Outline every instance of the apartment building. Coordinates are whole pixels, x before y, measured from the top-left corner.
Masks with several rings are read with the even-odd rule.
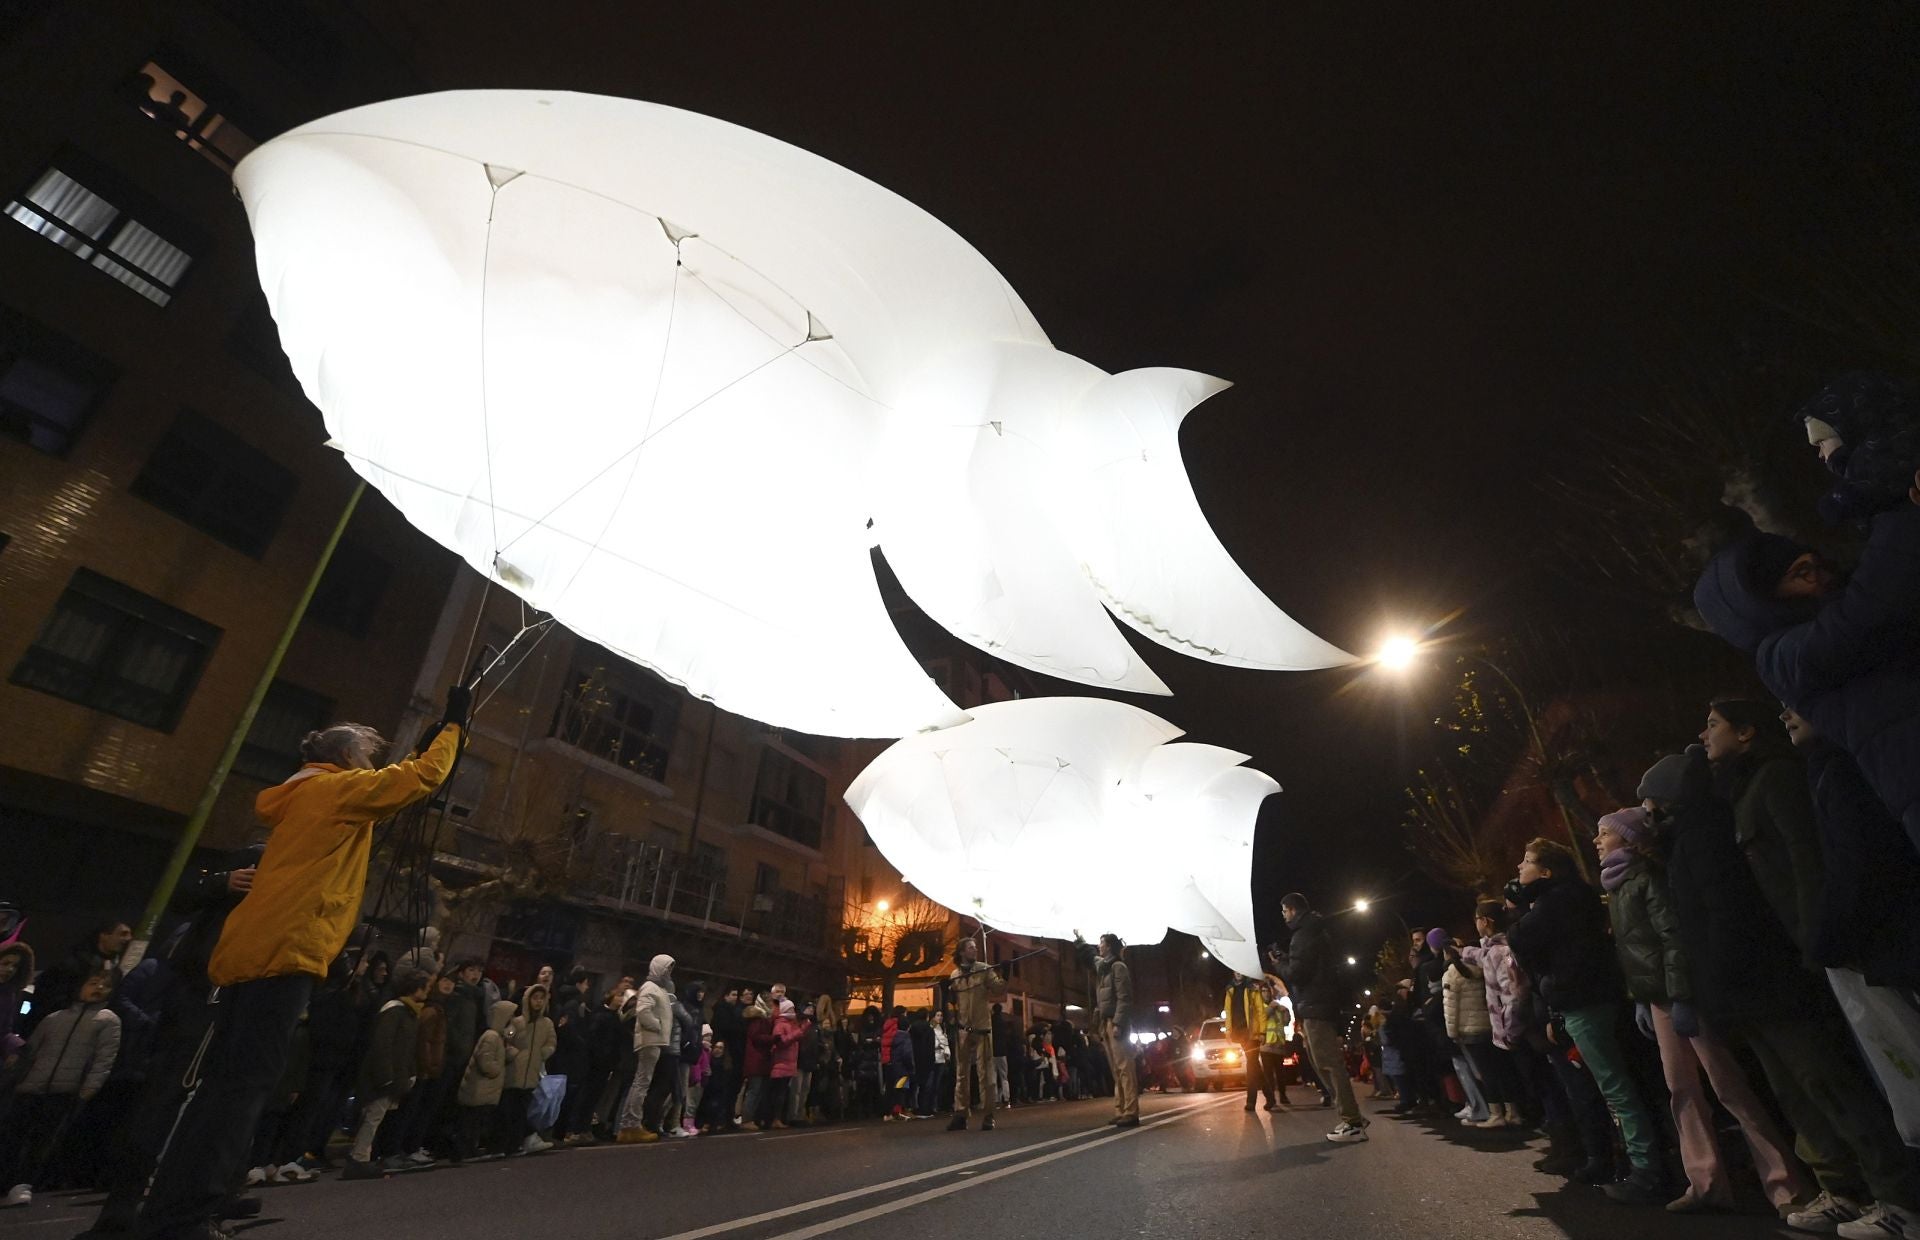
[[[418,88],[384,43],[350,19],[314,17],[304,6],[182,2],[165,5],[11,4],[0,18],[0,102],[10,121],[0,156],[0,691],[0,834],[7,841],[0,894],[27,910],[35,940],[61,948],[91,920],[136,915],[210,777],[354,489],[355,477],[324,444],[323,426],[289,374],[255,279],[248,226],[230,183],[231,166],[262,138],[341,105]],[[373,495],[359,505],[203,836],[209,850],[236,846],[252,833],[251,797],[294,767],[299,736],[328,718],[349,717],[393,728],[454,565]]]

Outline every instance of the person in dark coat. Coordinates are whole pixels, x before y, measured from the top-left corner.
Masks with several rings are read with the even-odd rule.
[[[1920,1095],[1909,1066],[1920,1062],[1920,1042],[1912,1018],[1912,995],[1920,986],[1920,904],[1912,897],[1920,888],[1920,856],[1868,785],[1850,755],[1820,737],[1809,722],[1789,709],[1781,715],[1794,745],[1805,756],[1829,879],[1810,951],[1815,963],[1822,966],[1871,1070],[1894,1111],[1897,1128],[1908,1146],[1920,1146]]]
[[[1910,503],[1875,516],[1859,564],[1843,585],[1812,551],[1772,535],[1754,534],[1720,552],[1709,564],[1693,591],[1696,607],[1715,633],[1755,657],[1755,669],[1767,689],[1853,756],[1870,785],[1920,848],[1920,714],[1920,507]]]
[[[725,1053],[713,1064],[713,1075],[706,1088],[705,1097],[714,1109],[714,1123],[725,1132],[739,1132],[740,1126],[735,1111],[735,1102],[744,1081],[744,1065],[746,1054],[746,1023],[738,988],[727,990],[715,1005],[710,1022],[716,1046],[723,1048]]]
[[[1338,1145],[1366,1142],[1369,1123],[1360,1113],[1345,1062],[1339,1024],[1348,992],[1338,973],[1331,936],[1323,917],[1312,909],[1305,895],[1295,892],[1281,897],[1282,915],[1291,932],[1286,950],[1270,957],[1293,999],[1294,1012],[1311,1062],[1325,1089],[1332,1089],[1342,1120],[1325,1138]]]
[[[597,1095],[587,1081],[587,1022],[593,1006],[591,1001],[592,979],[585,967],[575,965],[569,972],[565,984],[556,987],[552,1015],[558,1044],[546,1068],[549,1074],[567,1076],[566,1093],[552,1129],[553,1139],[565,1143],[574,1134],[590,1138],[585,1115],[597,1100]]]
[[[1579,880],[1576,862],[1566,847],[1542,838],[1529,842],[1518,867],[1517,916],[1507,934],[1518,963],[1533,976],[1544,999],[1574,1043],[1621,1131],[1631,1169],[1627,1179],[1605,1185],[1610,1198],[1636,1204],[1663,1204],[1670,1199],[1659,1149],[1659,1128],[1634,1079],[1618,1036],[1625,998],[1624,983],[1608,932],[1607,915],[1597,892]],[[1604,1182],[1606,1168],[1594,1167],[1583,1178]]]
[[[1849,1048],[1846,1027],[1817,976],[1804,965],[1801,951],[1755,880],[1736,835],[1731,807],[1714,790],[1704,747],[1694,746],[1685,754],[1663,759],[1643,777],[1639,790],[1669,841],[1668,878],[1696,1004],[1707,1027],[1727,1030],[1749,1045],[1797,1136],[1796,1149],[1820,1185],[1820,1195],[1786,1218],[1798,1230],[1826,1230],[1861,1217],[1871,1199],[1880,1207],[1910,1213],[1920,1178],[1892,1123],[1889,1111]]]
[[[1757,884],[1799,948],[1803,960],[1810,963],[1813,928],[1819,920],[1825,876],[1818,831],[1804,765],[1790,747],[1775,704],[1732,698],[1714,700],[1699,740],[1713,769],[1716,793],[1732,806],[1737,840]]]
[[[935,1095],[938,1067],[935,1061],[935,1034],[926,1011],[922,1009],[913,1012],[907,1025],[907,1031],[912,1045],[914,1069],[908,1089],[909,1109],[917,1118],[931,1118],[935,1113]]]
[[[128,1113],[114,1127],[106,1148],[103,1179],[107,1194],[92,1229],[101,1233],[125,1232],[135,1228],[142,1195],[189,1087],[186,1081],[214,1017],[206,966],[230,912],[246,896],[264,846],[256,844],[230,854],[219,868],[201,871],[177,885],[168,909],[187,918],[135,971],[146,970],[143,1010],[152,1017],[151,1041],[147,1053],[145,1085]]]

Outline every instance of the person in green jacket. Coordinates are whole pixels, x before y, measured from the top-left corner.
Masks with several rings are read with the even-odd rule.
[[[1730,1048],[1703,1026],[1696,1008],[1678,921],[1647,808],[1623,809],[1599,819],[1595,842],[1617,953],[1640,1032],[1657,1043],[1689,1188],[1666,1206],[1674,1213],[1726,1212],[1734,1208],[1733,1189],[1716,1138],[1711,1106],[1700,1081],[1703,1068],[1716,1096],[1739,1123],[1770,1202],[1778,1209],[1808,1195],[1805,1176]]]

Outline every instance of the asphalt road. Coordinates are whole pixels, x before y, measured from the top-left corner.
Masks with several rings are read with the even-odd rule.
[[[944,1120],[885,1125],[873,1123],[658,1143],[639,1147],[589,1147],[350,1184],[335,1179],[263,1190],[264,1214],[241,1226],[249,1240],[336,1240],[340,1235],[468,1240],[478,1236],[565,1236],[569,1240],[797,1240],[830,1234],[849,1240],[963,1234],[970,1240],[1052,1237],[1422,1237],[1426,1240],[1620,1240],[1707,1240],[1790,1235],[1753,1191],[1748,1214],[1684,1219],[1654,1209],[1616,1206],[1597,1191],[1533,1171],[1539,1143],[1394,1118],[1377,1109],[1369,1143],[1338,1148],[1323,1141],[1332,1114],[1314,1107],[1246,1114],[1237,1095],[1148,1095],[1141,1128],[1122,1132],[1108,1128],[1109,1102],[1059,1103],[1002,1111],[996,1132],[947,1133]],[[86,1229],[95,1194],[45,1194],[30,1207],[0,1211],[0,1240],[66,1240]]]

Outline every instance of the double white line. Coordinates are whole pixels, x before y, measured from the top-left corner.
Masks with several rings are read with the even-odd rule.
[[[801,1214],[933,1179],[955,1176],[972,1168],[1074,1142],[1079,1144],[897,1199],[799,1229],[776,1234],[768,1240],[805,1240],[876,1218],[997,1179],[1028,1170],[1185,1119],[1193,1113],[1231,1100],[1211,1100],[1186,1106],[1134,1128],[1111,1131],[1093,1140],[1083,1139],[1099,1129],[1078,1132],[871,1185],[671,1235],[662,1240],[699,1240]]]

